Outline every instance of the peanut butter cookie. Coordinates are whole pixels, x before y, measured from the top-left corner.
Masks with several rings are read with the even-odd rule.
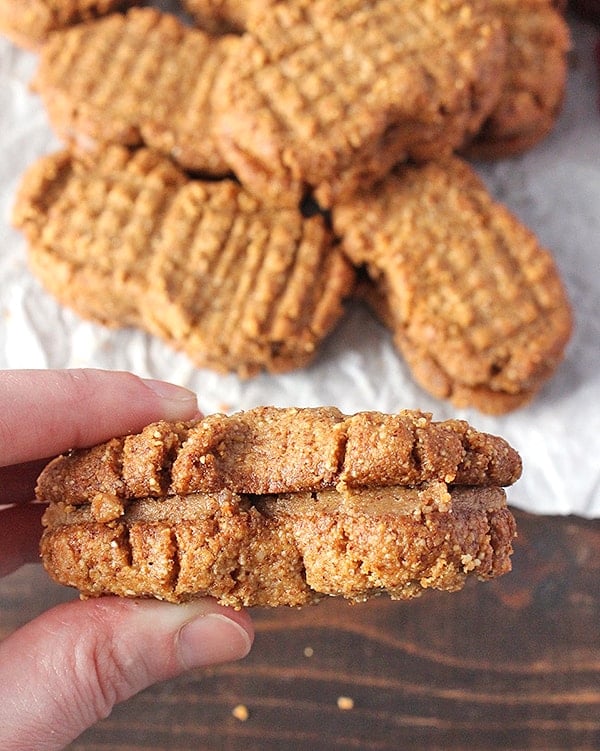
[[[296,0],[271,4],[263,13],[251,13],[239,44],[228,57],[215,85],[213,104],[216,115],[215,129],[223,156],[248,190],[273,201],[297,203],[305,191],[312,188],[322,208],[385,175],[395,163],[410,158],[422,160],[446,155],[475,134],[499,98],[505,55],[504,25],[486,2],[424,0],[401,2],[386,0]]]
[[[61,138],[88,148],[104,143],[118,143],[130,146],[145,144],[169,155],[187,169],[215,176],[227,175],[229,169],[220,154],[213,136],[213,112],[210,102],[212,87],[225,58],[238,41],[234,36],[210,37],[200,30],[186,27],[172,15],[162,13],[152,8],[134,8],[124,15],[116,14],[54,34],[41,51],[39,66],[31,87],[41,96],[53,126]]]
[[[501,205],[493,200],[473,170],[456,156],[449,161],[399,169],[371,191],[365,191],[333,210],[334,227],[341,237],[344,250],[355,264],[365,265],[374,283],[371,299],[377,312],[392,330],[395,341],[417,381],[435,396],[451,400],[458,407],[473,406],[492,415],[507,412],[529,402],[561,362],[572,328],[571,309],[563,283],[551,254],[541,247],[535,236]]]
[[[42,159],[24,176],[12,217],[28,238],[30,267],[52,294],[86,318],[111,326],[139,326],[185,352],[198,365],[249,376],[263,369],[278,372],[303,366],[315,357],[320,342],[333,328],[343,312],[343,300],[351,294],[355,272],[340,251],[321,216],[304,217],[298,209],[275,211],[246,193],[237,183],[229,180],[208,182],[189,178],[166,157],[144,148],[133,152],[117,145],[78,158],[65,151]]]
[[[501,158],[519,153],[534,146],[551,131],[560,112],[564,97],[567,73],[567,54],[570,47],[570,35],[567,22],[551,0],[494,0],[493,4],[506,26],[508,47],[503,89],[498,103],[465,153],[474,158]]]
[[[333,595],[357,602],[385,593],[397,600],[418,596],[426,589],[458,590],[470,575],[486,580],[509,571],[515,527],[502,486],[514,482],[522,471],[518,454],[501,438],[479,433],[462,421],[432,422],[430,415],[408,411],[393,415],[369,412],[346,417],[335,408],[279,409],[266,407],[230,416],[214,415],[193,424],[151,424],[143,432],[59,457],[41,473],[36,491],[39,500],[49,502],[41,547],[43,564],[58,582],[78,588],[83,595],[150,596],[177,602],[200,596],[213,596],[223,604],[234,606],[302,606]]]
[[[38,48],[47,38],[51,32],[136,4],[136,0],[0,0],[0,33],[7,36],[20,46],[27,48]]]

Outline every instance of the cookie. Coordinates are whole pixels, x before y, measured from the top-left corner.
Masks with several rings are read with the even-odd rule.
[[[213,185],[195,182],[183,189],[173,203],[170,216],[172,231],[157,250],[148,269],[152,282],[141,306],[147,328],[151,333],[177,344],[196,364],[222,372],[233,371],[245,378],[264,370],[279,373],[306,366],[315,358],[320,343],[334,328],[344,311],[344,300],[350,297],[354,282],[355,271],[334,243],[331,231],[319,214],[306,219],[296,207],[278,211],[261,204],[232,182]]]
[[[213,104],[216,115],[215,130],[223,156],[247,189],[274,202],[296,203],[311,188],[322,208],[387,174],[393,164],[408,158],[423,160],[446,154],[472,137],[495,105],[500,93],[505,54],[504,27],[485,2],[422,0],[407,2],[384,0],[296,0],[275,3],[263,13],[252,13],[238,47],[228,57],[216,82]]]
[[[153,597],[177,602],[208,595],[229,606],[302,606],[332,595],[359,602],[384,593],[395,599],[409,599],[430,588],[452,591],[461,588],[470,575],[484,580],[509,572],[515,526],[502,485],[513,483],[520,474],[520,457],[502,438],[479,433],[462,421],[433,422],[430,415],[406,411],[393,416],[374,412],[345,416],[334,408],[280,409],[266,407],[230,416],[214,415],[193,424],[153,424],[140,433],[56,458],[40,475],[36,492],[39,501],[49,502],[41,546],[43,564],[59,583],[78,588],[83,596],[115,595]],[[191,450],[196,460],[181,460]],[[473,484],[455,484],[465,478]]]
[[[52,32],[108,13],[134,5],[136,0],[0,0],[0,33],[7,36],[18,45],[28,49],[37,49]]]
[[[321,216],[305,218],[297,208],[278,211],[264,206],[233,181],[205,181],[189,178],[164,156],[145,148],[132,152],[118,145],[76,158],[66,151],[40,159],[24,177],[13,212],[13,221],[28,237],[30,268],[57,299],[84,317],[109,326],[138,326],[184,351],[197,366],[235,372],[244,377],[266,370],[279,372],[304,366],[313,359],[323,338],[332,330],[343,312],[343,300],[351,294],[355,271],[334,244],[332,235]]]
[[[210,102],[211,90],[225,58],[238,41],[235,36],[211,37],[199,30],[186,27],[173,16],[150,8],[134,8],[124,15],[115,15],[55,33],[41,51],[39,65],[31,87],[41,96],[54,129],[65,140],[89,148],[111,142],[132,146],[144,144],[168,154],[186,169],[214,176],[225,176],[229,170],[219,152],[213,134],[213,114]]]
[[[572,329],[572,311],[559,273],[550,253],[541,247],[535,236],[501,205],[494,201],[472,169],[456,156],[445,162],[399,169],[371,191],[366,191],[333,209],[333,225],[342,239],[342,247],[354,263],[365,265],[374,283],[372,299],[376,310],[393,331],[394,340],[418,383],[433,395],[449,400],[457,407],[471,406],[490,414],[503,414],[529,402],[553,373],[563,357]]]
[[[28,169],[22,178],[13,208],[12,223],[23,232],[29,243],[28,260],[31,269],[49,291],[63,304],[75,310],[80,316],[108,326],[143,326],[138,305],[147,287],[147,268],[153,236],[158,234],[168,212],[173,196],[188,180],[167,158],[146,148],[131,153],[126,148],[114,146],[97,153],[76,158],[68,150],[42,157]]]
[[[565,19],[550,0],[494,0],[493,4],[507,27],[508,49],[503,90],[498,103],[465,153],[472,158],[493,159],[514,155],[532,147],[550,133],[561,110],[565,92],[567,73],[567,54],[570,47],[570,33]]]
[[[347,487],[352,489],[389,486],[417,486],[434,480],[463,486],[512,485],[521,474],[521,459],[503,438],[479,432],[462,420],[433,421],[430,414],[408,410],[392,415],[368,411],[347,416],[334,407],[296,408],[261,407],[231,415],[216,414],[192,423],[154,423],[138,434],[117,438],[100,446],[63,455],[48,465],[38,480],[38,495],[48,502],[64,502],[73,506],[92,503],[98,493],[109,495],[125,506],[135,497],[180,495],[223,491],[263,495]]]

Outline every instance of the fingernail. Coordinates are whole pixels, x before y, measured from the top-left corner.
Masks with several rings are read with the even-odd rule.
[[[188,419],[199,414],[198,409],[197,397],[195,393],[188,389],[168,382],[152,379],[142,379],[144,384],[163,401],[166,412],[165,419]]]
[[[188,669],[240,659],[247,655],[251,647],[252,641],[251,637],[243,627],[231,618],[219,613],[210,613],[198,617],[184,625],[179,633],[179,645],[180,655],[183,665]]]

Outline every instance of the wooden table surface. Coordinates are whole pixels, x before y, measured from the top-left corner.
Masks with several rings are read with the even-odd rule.
[[[600,521],[517,514],[519,533],[511,574],[491,583],[474,582],[459,594],[431,593],[411,602],[393,602],[382,598],[356,607],[334,599],[302,610],[255,610],[256,639],[253,651],[245,661],[190,674],[151,688],[116,709],[110,717],[82,735],[70,748],[88,751],[199,749],[226,751],[287,749],[291,751],[441,749],[541,749],[600,749]],[[30,565],[0,581],[0,638],[51,605],[74,596],[70,591],[51,583],[39,565]],[[249,713],[246,719],[236,717],[232,710],[242,704]]]

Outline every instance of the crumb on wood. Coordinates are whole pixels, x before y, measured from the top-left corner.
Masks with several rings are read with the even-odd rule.
[[[340,710],[347,711],[353,709],[354,705],[354,701],[351,697],[345,696],[339,696],[337,700],[337,705]]]
[[[243,704],[239,704],[234,707],[232,711],[232,715],[239,721],[244,722],[248,720],[249,716],[249,711],[246,705]]]

